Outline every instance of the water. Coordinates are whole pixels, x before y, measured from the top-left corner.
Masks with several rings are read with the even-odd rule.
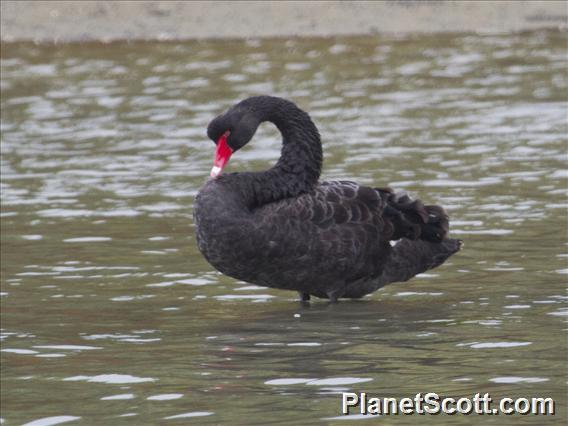
[[[566,289],[567,89],[565,32],[536,32],[516,35],[423,36],[394,39],[375,37],[163,43],[126,43],[44,46],[5,43],[2,47],[2,352],[2,418],[5,424],[188,424],[340,424],[341,391],[365,392],[375,397],[412,397],[419,391],[458,397],[488,392],[493,398],[546,396],[556,398],[556,417],[483,416],[489,423],[562,423],[566,420]],[[260,92],[291,98],[312,114],[324,138],[325,177],[351,179],[404,190],[447,207],[453,221],[452,235],[465,240],[465,249],[443,266],[406,283],[390,286],[360,301],[297,303],[295,293],[255,287],[217,274],[196,250],[191,203],[212,167],[213,145],[204,135],[208,120],[238,100]],[[279,142],[275,128],[264,124],[252,143],[233,157],[227,170],[265,169],[279,156]],[[421,416],[420,422],[458,424],[478,420],[466,416]],[[354,421],[369,423],[368,418],[355,415]],[[418,419],[398,418],[405,424]]]

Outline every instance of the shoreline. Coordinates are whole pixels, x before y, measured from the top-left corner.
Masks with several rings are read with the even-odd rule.
[[[521,32],[542,29],[555,29],[566,30],[568,26],[568,8],[564,1],[509,1],[501,2],[437,1],[423,2],[412,0],[386,1],[305,1],[301,2],[251,1],[234,2],[228,1],[56,1],[3,0],[0,4],[0,41],[5,42],[29,41],[40,43],[136,41],[163,41],[298,37],[360,36],[365,35],[406,36],[441,33],[479,33],[484,34]]]

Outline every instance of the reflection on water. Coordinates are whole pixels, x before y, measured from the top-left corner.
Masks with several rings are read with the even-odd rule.
[[[374,396],[405,397],[431,391],[450,396],[468,396],[488,391],[493,398],[551,396],[558,400],[560,415],[565,415],[566,369],[566,178],[567,91],[565,33],[539,32],[514,35],[427,36],[393,39],[373,37],[168,43],[126,43],[47,46],[12,44],[2,45],[2,222],[2,418],[9,424],[110,423],[117,424],[175,422],[267,424],[265,413],[278,412],[274,420],[291,423],[340,420],[340,394],[344,391],[366,392]],[[405,190],[446,206],[453,219],[452,234],[464,239],[467,247],[446,265],[403,284],[391,286],[360,301],[344,301],[334,306],[318,300],[306,307],[295,302],[296,294],[241,283],[215,273],[196,250],[191,212],[194,196],[209,174],[213,147],[204,134],[210,118],[243,97],[261,93],[290,97],[312,114],[323,135],[325,155],[325,177],[346,178]],[[264,169],[279,156],[277,131],[267,124],[258,133],[255,141],[232,159],[231,170]],[[499,418],[499,423],[531,421],[517,417]]]

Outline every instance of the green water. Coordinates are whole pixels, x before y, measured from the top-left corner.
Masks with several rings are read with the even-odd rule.
[[[392,39],[379,37],[167,43],[126,43],[61,45],[3,44],[1,58],[2,119],[1,412],[2,424],[15,425],[57,416],[74,424],[341,424],[341,392],[365,392],[374,397],[413,397],[418,392],[457,397],[488,393],[493,397],[553,397],[557,405],[556,416],[490,416],[350,417],[358,422],[452,424],[565,424],[567,396],[567,203],[567,65],[565,32],[538,32],[515,35],[447,35]],[[403,284],[392,285],[360,301],[297,303],[295,293],[255,287],[217,274],[195,248],[192,201],[212,168],[213,146],[204,133],[210,119],[237,101],[255,93],[289,97],[310,113],[323,135],[325,157],[324,178],[351,178],[363,183],[404,189],[430,203],[444,204],[452,219],[452,235],[464,239],[466,248],[441,267]],[[264,124],[252,143],[232,158],[228,171],[268,168],[279,156],[279,136],[272,126]]]

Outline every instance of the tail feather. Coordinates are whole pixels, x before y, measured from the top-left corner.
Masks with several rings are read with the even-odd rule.
[[[422,240],[416,241],[411,241],[407,239],[403,239],[394,246],[391,254],[384,264],[384,268],[382,274],[375,279],[351,284],[342,297],[355,298],[359,298],[391,283],[407,281],[418,274],[434,268],[442,264],[452,255],[462,249],[464,243],[460,240],[448,238],[439,243]]]
[[[421,227],[421,238],[425,240],[435,242],[444,240],[449,232],[449,217],[441,206],[434,205],[430,205],[425,207],[425,208],[428,213],[428,221]]]
[[[392,226],[392,240],[397,240],[401,238],[407,238],[413,240],[420,239],[428,241],[437,242],[443,241],[446,238],[449,231],[449,217],[441,206],[433,205],[424,205],[421,200],[414,200],[404,192],[396,193],[391,188],[375,188],[387,204],[383,213],[384,217]]]

